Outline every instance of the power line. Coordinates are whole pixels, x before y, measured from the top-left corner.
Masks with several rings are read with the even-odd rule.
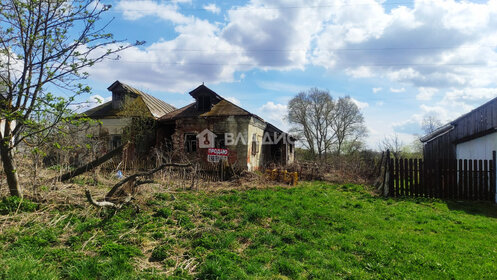
[[[487,64],[481,63],[374,63],[370,64],[339,64],[340,66],[345,67],[384,67],[407,66],[430,67],[457,66],[482,66],[494,68],[497,66],[491,66]],[[273,67],[273,65],[266,64],[244,63],[215,63],[193,62],[171,62],[149,61],[144,61],[116,60],[114,61],[126,63],[147,64],[172,65],[179,65],[212,66],[239,66],[262,67]]]
[[[467,46],[463,47],[459,46],[451,46],[429,47],[395,47],[373,48],[322,48],[314,50],[306,49],[213,49],[170,49],[164,50],[170,52],[195,52],[214,53],[218,52],[235,53],[258,52],[298,52],[321,51],[380,51],[403,50],[409,51],[412,50],[441,50],[464,49],[494,48],[497,48],[497,45],[491,46],[479,45],[481,46]]]
[[[236,7],[236,6],[231,8],[230,11],[255,10],[274,10],[297,9],[315,9],[328,8],[348,6],[370,6],[376,3],[369,3],[363,2],[365,3],[343,4],[338,4],[314,5],[304,6],[300,5],[292,6],[258,6],[248,7],[244,6]],[[174,8],[178,10],[185,11],[202,11],[211,12],[211,10],[206,8],[186,8],[180,7],[176,5],[170,4],[171,5],[161,6],[164,8]],[[412,5],[415,3],[413,2],[392,2],[390,3],[382,3],[378,5],[385,6],[410,5]],[[124,11],[143,12],[157,12],[157,9],[127,9]],[[111,9],[107,12],[121,13],[121,11]]]

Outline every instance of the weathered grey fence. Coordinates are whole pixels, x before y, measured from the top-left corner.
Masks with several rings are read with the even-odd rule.
[[[386,188],[385,195],[396,197],[429,197],[447,199],[480,200],[495,201],[496,183],[496,155],[494,150],[492,160],[470,160],[466,159],[452,160],[437,160],[434,162],[426,162],[421,159],[394,159],[389,157],[389,153],[387,150],[387,158],[385,165],[384,188]]]

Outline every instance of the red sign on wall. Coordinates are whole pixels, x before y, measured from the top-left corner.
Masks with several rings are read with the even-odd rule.
[[[208,151],[208,156],[207,158],[208,162],[218,162],[221,160],[227,160],[229,154],[228,149],[209,148]]]

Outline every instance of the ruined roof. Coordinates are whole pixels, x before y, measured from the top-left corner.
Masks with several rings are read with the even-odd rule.
[[[284,132],[275,126],[268,122],[266,122],[266,131],[271,132],[282,133]]]
[[[197,99],[200,95],[204,95],[206,94],[212,97],[214,101],[214,103],[216,103],[222,100],[224,100],[224,98],[219,95],[215,92],[203,84],[193,90],[188,93],[194,98]]]
[[[154,118],[158,119],[164,115],[173,111],[177,109],[169,104],[148,94],[141,91],[119,81],[115,81],[112,85],[108,87],[108,90],[113,92],[116,91],[124,91],[131,94],[135,97],[141,97],[143,102]],[[112,101],[110,101],[84,112],[87,116],[95,118],[114,117],[118,115],[119,111],[112,108]]]
[[[214,97],[218,101],[211,108],[209,111],[205,112],[198,111],[196,106],[196,102],[192,103],[165,115],[159,119],[163,121],[185,118],[198,117],[216,117],[239,116],[251,116],[256,118],[262,121],[265,121],[258,116],[240,107],[225,99],[213,91],[208,88],[204,85],[201,85],[189,93],[195,98],[201,93],[206,93]]]
[[[211,117],[234,116],[252,116],[262,120],[261,118],[256,115],[251,113],[236,105],[227,100],[223,99],[212,107],[209,111],[205,112],[201,112],[197,110],[195,102],[169,113],[159,119],[163,121],[194,117]]]
[[[157,119],[170,112],[174,111],[176,108],[169,104],[148,94],[141,91],[119,81],[115,81],[108,89],[109,91],[113,91],[121,88],[125,91],[142,97],[142,99],[149,110],[153,117]]]
[[[253,114],[234,104],[227,100],[223,99],[212,107],[211,110],[200,115],[200,116],[204,117],[215,116],[253,116],[259,118],[257,115]]]
[[[82,113],[89,117],[96,118],[115,117],[117,116],[119,111],[118,110],[114,110],[112,106],[112,101],[110,101],[97,106]]]

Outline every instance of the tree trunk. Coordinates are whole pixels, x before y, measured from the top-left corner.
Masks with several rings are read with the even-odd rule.
[[[9,146],[9,141],[5,139],[0,144],[0,152],[1,158],[3,165],[4,172],[6,176],[9,189],[12,196],[22,197],[22,192],[21,188],[19,184],[18,175],[15,164],[14,156],[12,150]]]
[[[82,174],[104,163],[113,157],[121,153],[127,144],[123,144],[99,158],[98,158],[91,162],[83,166],[77,168],[76,170],[70,171],[66,173],[61,176],[61,182],[66,181],[74,177]]]

